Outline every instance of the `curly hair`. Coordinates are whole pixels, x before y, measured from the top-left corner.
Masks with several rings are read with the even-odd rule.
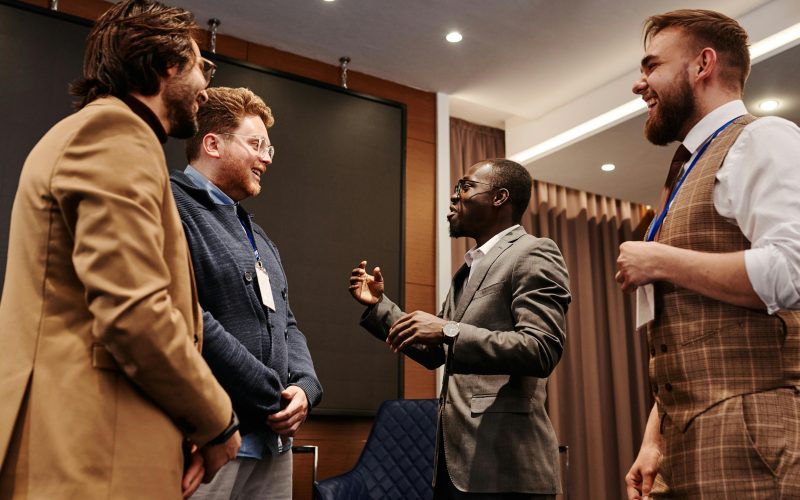
[[[269,129],[274,123],[274,118],[270,107],[266,105],[260,97],[247,88],[212,87],[207,90],[208,99],[200,108],[197,115],[198,127],[198,133],[186,141],[186,152],[187,160],[191,163],[199,157],[203,138],[209,133],[228,133],[238,128],[242,120],[249,116],[258,116]]]
[[[195,58],[191,40],[199,30],[192,13],[182,8],[167,6],[158,2],[143,0],[127,0],[114,5],[98,19],[88,36],[84,54],[83,77],[71,84],[70,93],[79,98],[75,108],[80,109],[97,98],[108,95],[123,97],[133,92],[148,96],[157,94],[169,68],[175,67],[182,68]]]

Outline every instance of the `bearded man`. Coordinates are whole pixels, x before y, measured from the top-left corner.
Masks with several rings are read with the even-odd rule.
[[[747,33],[735,20],[713,11],[681,10],[650,17],[645,24],[645,55],[641,62],[642,75],[632,89],[647,102],[649,113],[644,135],[655,145],[681,141],[663,194],[661,206],[643,242],[624,242],[620,248],[617,279],[624,291],[639,290],[641,321],[649,342],[651,389],[657,401],[650,414],[640,452],[626,478],[628,499],[655,498],[790,498],[800,491],[800,312],[800,274],[800,169],[800,128],[778,117],[756,118],[748,113],[741,99],[750,64]]]

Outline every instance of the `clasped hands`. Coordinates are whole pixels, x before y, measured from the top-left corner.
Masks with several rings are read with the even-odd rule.
[[[399,318],[390,328],[386,341],[393,352],[398,352],[413,344],[430,345],[440,345],[443,341],[443,335],[442,326],[448,322],[432,314],[421,311],[414,311]],[[384,280],[379,267],[374,267],[372,276],[366,272],[367,261],[361,261],[358,267],[354,268],[351,273],[349,290],[354,299],[367,306],[378,304],[384,292]]]

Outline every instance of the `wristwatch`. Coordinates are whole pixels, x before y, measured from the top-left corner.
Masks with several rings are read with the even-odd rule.
[[[231,420],[228,426],[224,431],[214,438],[205,445],[212,446],[221,444],[227,441],[239,428],[240,423],[237,416],[235,412],[232,412]]]
[[[455,322],[448,322],[442,327],[443,335],[443,343],[447,345],[452,346],[454,343],[460,332],[459,324]]]

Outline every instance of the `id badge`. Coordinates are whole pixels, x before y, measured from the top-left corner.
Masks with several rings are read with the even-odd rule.
[[[653,283],[641,286],[636,289],[636,327],[637,329],[655,319],[655,311],[654,288]]]
[[[261,298],[262,304],[274,312],[275,310],[275,304],[268,275],[261,261],[259,259],[256,266],[256,272]]]

